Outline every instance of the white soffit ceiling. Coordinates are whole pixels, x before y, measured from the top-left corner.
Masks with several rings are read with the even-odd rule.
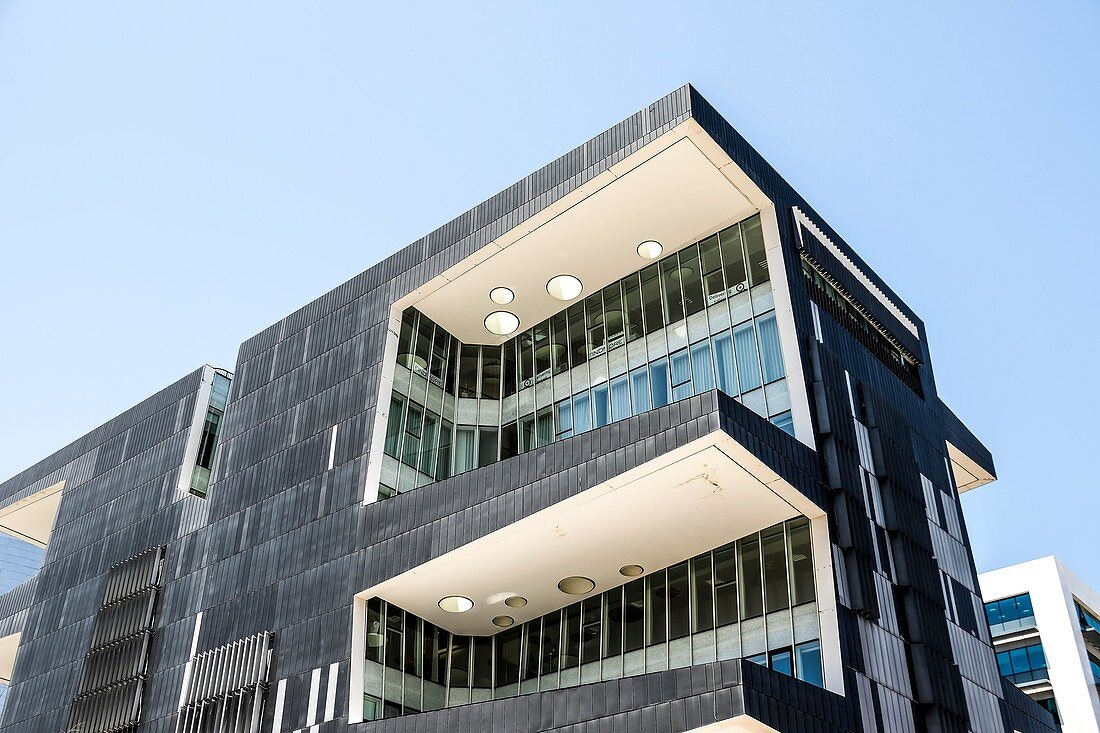
[[[959,493],[963,493],[995,481],[995,477],[979,465],[964,452],[951,443],[947,442],[948,453],[955,483]]]
[[[47,546],[61,498],[64,480],[28,496],[14,501],[0,509],[0,531],[43,548]]]
[[[10,682],[11,677],[16,655],[21,638],[21,633],[17,633],[12,635],[0,638],[0,683],[6,684]]]
[[[627,564],[641,565],[648,574],[800,514],[817,517],[821,511],[725,433],[718,431],[476,540],[358,594],[362,599],[377,596],[457,634],[488,635],[501,631],[490,620],[499,615],[510,615],[519,624],[629,581],[617,571]],[[596,590],[584,596],[566,595],[557,589],[557,581],[575,574],[595,580]],[[472,611],[460,614],[444,612],[436,605],[443,596],[460,595],[475,601]],[[509,608],[503,601],[514,594],[529,599],[524,608]]]
[[[757,207],[729,180],[736,173],[718,169],[729,160],[712,160],[692,139],[706,134],[696,131],[690,137],[678,127],[591,181],[575,196],[568,196],[502,237],[420,291],[428,295],[403,299],[398,306],[415,306],[464,343],[499,344],[509,338],[493,336],[482,325],[486,314],[502,308],[519,316],[522,331],[564,309],[568,304],[548,296],[544,285],[553,275],[575,274],[585,286],[581,298],[651,263],[637,255],[637,244],[650,239],[663,243],[665,256],[757,211]],[[489,300],[488,291],[501,285],[515,291],[515,300],[507,306],[497,306]],[[699,141],[714,157],[713,142]]]

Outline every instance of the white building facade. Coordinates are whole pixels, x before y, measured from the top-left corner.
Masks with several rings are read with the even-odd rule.
[[[1100,596],[1052,556],[1042,558],[981,574],[979,580],[1000,671],[1031,697],[1056,715],[1067,733],[1100,733]]]

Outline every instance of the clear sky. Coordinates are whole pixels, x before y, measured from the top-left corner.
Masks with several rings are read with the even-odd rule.
[[[995,453],[1000,479],[963,500],[980,570],[1055,552],[1096,588],[1097,465],[1098,353],[1096,252],[1100,114],[1100,3],[1069,0],[1055,3],[555,3],[445,4],[338,2],[47,3],[0,1],[0,478],[16,473],[205,362],[232,368],[241,341],[686,81],[692,82],[922,316],[928,329],[940,393]]]

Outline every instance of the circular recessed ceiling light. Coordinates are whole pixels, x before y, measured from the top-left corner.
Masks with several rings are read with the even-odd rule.
[[[580,576],[572,576],[563,579],[558,583],[558,587],[561,592],[571,595],[583,595],[592,591],[595,587],[595,583],[591,579]]]
[[[474,605],[473,601],[468,598],[461,596],[448,596],[441,599],[437,604],[442,610],[453,613],[465,613],[472,609]]]
[[[655,259],[660,256],[663,250],[663,246],[658,242],[652,240],[648,240],[638,245],[637,251],[640,256],[645,259]]]
[[[552,277],[547,283],[546,288],[547,292],[553,297],[559,300],[566,301],[572,300],[580,294],[583,288],[581,281],[573,275],[563,274]]]
[[[496,311],[491,313],[485,318],[484,323],[485,328],[491,333],[502,336],[509,335],[518,330],[520,323],[519,318],[515,315],[506,311]]]
[[[499,627],[504,628],[511,627],[514,623],[514,618],[507,615],[502,615],[493,618],[492,620],[493,624]]]
[[[493,288],[489,293],[489,297],[492,302],[501,305],[505,305],[511,303],[515,297],[515,293],[509,288],[501,286]]]
[[[644,567],[634,564],[622,566],[619,571],[620,574],[626,577],[635,577],[641,575],[644,571]]]
[[[508,598],[504,601],[507,606],[514,608],[521,608],[527,605],[528,602],[526,598],[516,595]]]

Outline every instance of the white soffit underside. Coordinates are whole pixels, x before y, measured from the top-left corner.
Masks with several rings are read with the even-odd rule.
[[[16,655],[21,638],[21,632],[0,638],[0,683],[5,684],[10,682]]]
[[[948,441],[947,447],[954,479],[957,488],[960,494],[995,481],[995,477],[979,465],[964,452]]]
[[[43,548],[47,545],[61,499],[64,480],[23,498],[14,501],[0,508],[0,531]]]
[[[718,431],[476,540],[358,594],[362,599],[378,596],[441,627],[458,634],[487,635],[500,631],[490,620],[508,614],[519,624],[629,581],[618,573],[624,565],[641,565],[647,573],[667,567],[751,533],[802,514],[811,517],[820,515],[820,510],[724,432]],[[596,589],[584,596],[566,595],[557,589],[558,580],[577,575],[595,580]],[[474,609],[462,614],[443,612],[437,605],[440,599],[453,594],[473,599]],[[514,594],[529,599],[524,608],[510,608],[503,601]]]
[[[498,344],[509,338],[491,335],[483,326],[485,315],[501,308],[519,316],[521,330],[533,326],[568,306],[546,294],[546,282],[558,273],[577,276],[584,286],[582,298],[651,263],[637,255],[638,243],[654,239],[664,246],[663,257],[759,210],[741,190],[745,188],[755,200],[760,196],[741,171],[730,170],[729,159],[695,122],[680,125],[556,202],[397,303],[400,309],[413,305],[464,343]],[[504,307],[490,302],[488,292],[499,285],[515,291],[515,300]]]

